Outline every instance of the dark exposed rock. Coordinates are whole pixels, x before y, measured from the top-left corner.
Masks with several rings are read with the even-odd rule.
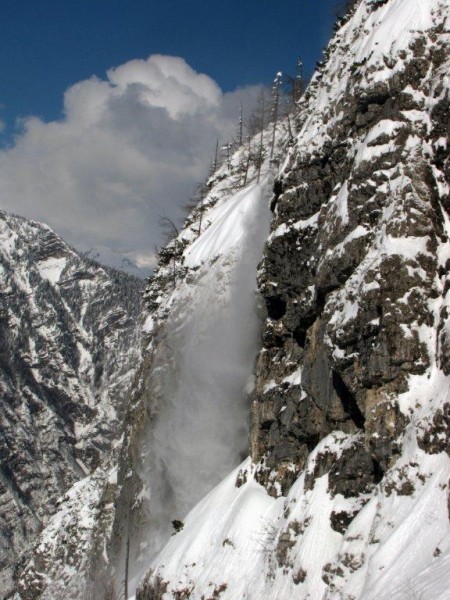
[[[345,532],[357,513],[351,512],[341,511],[337,512],[333,511],[331,514],[330,522],[331,520],[331,526],[333,530],[343,534]]]
[[[442,452],[446,452],[450,456],[450,403],[446,403],[440,408],[439,408],[433,417],[432,421],[418,439],[419,446],[426,452],[432,454],[436,454]]]
[[[370,491],[374,484],[380,482],[380,472],[379,468],[365,448],[362,439],[343,451],[338,461],[334,463],[329,471],[328,488],[332,496],[341,494],[345,497],[356,497]]]
[[[258,276],[259,289],[267,304],[268,317],[263,335],[264,348],[257,362],[257,388],[252,420],[252,454],[256,463],[265,457],[258,471],[258,480],[272,487],[275,472],[279,471],[283,492],[288,489],[287,464],[298,474],[314,444],[335,429],[350,433],[364,431],[364,443],[357,472],[361,474],[361,490],[379,479],[399,454],[398,438],[408,423],[394,397],[408,390],[408,376],[423,374],[430,365],[429,351],[417,328],[437,326],[429,301],[443,297],[435,278],[437,271],[444,280],[448,271],[437,265],[437,248],[447,240],[441,205],[448,210],[440,182],[449,181],[448,145],[438,142],[432,158],[419,148],[449,137],[448,100],[434,100],[429,128],[421,120],[409,120],[409,111],[423,111],[426,94],[443,95],[442,88],[424,91],[422,83],[430,68],[438,70],[446,59],[436,30],[431,45],[418,35],[401,56],[405,65],[388,80],[368,82],[361,79],[366,63],[352,65],[352,85],[327,112],[336,115],[321,143],[308,145],[300,138],[277,182],[272,234],[268,242]],[[440,353],[443,372],[450,373],[450,339],[447,308],[441,309]],[[421,443],[431,450],[448,448],[437,441],[447,425],[446,417],[435,415],[435,435],[430,428]],[[377,256],[381,235],[391,236],[393,250]],[[353,481],[348,472],[343,476],[341,493],[356,494]],[[368,151],[357,158],[350,148],[366,140]],[[295,369],[300,371],[295,386],[283,383]],[[346,457],[339,458],[337,472],[344,473]],[[269,392],[264,391],[264,382],[275,382]],[[396,123],[392,130],[383,130],[383,123]],[[329,469],[324,456],[323,472]],[[294,355],[293,342],[300,348]],[[416,246],[404,252],[407,244]]]
[[[299,583],[303,583],[305,580],[308,572],[301,568],[299,568],[293,575],[292,577],[295,584],[298,585]]]

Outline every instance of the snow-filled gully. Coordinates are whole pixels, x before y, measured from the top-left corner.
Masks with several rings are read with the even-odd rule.
[[[271,186],[267,179],[259,185],[252,185],[218,202],[207,214],[209,224],[200,237],[185,250],[185,265],[195,269],[195,280],[178,286],[169,299],[170,315],[164,327],[166,332],[163,343],[159,342],[150,376],[157,379],[160,387],[157,417],[152,424],[146,440],[146,480],[150,497],[150,525],[146,537],[148,544],[141,555],[142,565],[147,566],[170,537],[172,519],[183,519],[192,507],[240,463],[248,448],[248,416],[247,393],[252,381],[252,372],[259,341],[259,320],[256,313],[256,270],[269,231],[270,221],[269,201]]]

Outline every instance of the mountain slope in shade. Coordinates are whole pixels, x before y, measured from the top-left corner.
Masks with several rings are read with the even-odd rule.
[[[258,283],[267,310],[251,408],[251,456],[190,512],[183,527],[152,562],[136,594],[137,600],[184,598],[199,600],[207,598],[261,600],[300,598],[314,600],[369,600],[415,598],[442,600],[449,595],[445,574],[450,560],[449,486],[450,470],[449,419],[450,403],[449,322],[450,219],[448,142],[449,130],[449,4],[441,0],[358,1],[328,47],[324,64],[313,79],[297,118],[297,134],[274,187],[272,230],[259,268]]]
[[[75,483],[104,463],[121,432],[125,402],[139,357],[141,282],[133,277],[108,269],[82,257],[70,248],[47,226],[0,212],[0,461],[0,503],[2,507],[0,518],[0,592],[3,598],[13,587],[13,573],[27,556],[27,552],[56,509],[57,499]]]

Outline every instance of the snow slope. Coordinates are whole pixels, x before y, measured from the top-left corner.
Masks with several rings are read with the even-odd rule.
[[[266,177],[260,184],[256,183],[221,198],[208,210],[203,233],[185,248],[182,263],[190,274],[172,290],[164,304],[164,310],[170,307],[169,315],[161,322],[154,313],[145,324],[146,333],[152,336],[149,350],[152,354],[152,389],[157,389],[151,410],[154,416],[145,434],[145,447],[139,476],[146,484],[150,515],[144,537],[148,541],[141,546],[138,562],[145,565],[160,549],[172,532],[171,520],[180,519],[223,477],[238,464],[247,450],[247,413],[246,389],[251,381],[253,365],[258,347],[259,325],[255,307],[256,303],[255,289],[256,269],[269,228],[270,213],[268,207],[271,188]]]
[[[345,590],[346,596],[368,600],[411,597],[448,598],[448,584],[449,536],[448,517],[437,508],[447,499],[447,484],[450,462],[446,455],[430,456],[418,448],[413,437],[408,441],[404,459],[388,476],[384,485],[353,521],[344,538],[330,527],[330,514],[345,507],[348,502],[343,496],[329,497],[327,474],[317,479],[313,489],[305,489],[305,477],[313,470],[315,457],[324,450],[338,453],[350,440],[337,433],[324,439],[310,456],[305,471],[292,487],[287,497],[273,498],[253,479],[254,467],[249,458],[202,500],[186,518],[185,528],[174,536],[154,562],[147,578],[161,577],[161,582],[167,582],[167,597],[178,597],[184,593],[191,599],[213,596],[214,590],[221,590],[220,599],[257,598],[264,600],[287,598],[337,599],[343,597],[339,592],[330,590],[317,565],[330,565],[327,571],[332,572],[334,563],[347,571],[346,575],[357,573]],[[412,496],[385,496],[386,485],[413,462],[420,463],[424,481]],[[361,570],[356,558],[356,548],[370,552],[365,560],[371,565]],[[289,577],[282,567],[286,553],[289,559]],[[422,535],[418,535],[417,524],[419,518]]]

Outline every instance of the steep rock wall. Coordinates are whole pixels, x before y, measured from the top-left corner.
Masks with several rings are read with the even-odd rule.
[[[398,396],[410,389],[410,376],[424,374],[434,365],[448,375],[447,291],[448,287],[448,152],[445,141],[448,137],[448,36],[444,3],[389,2],[385,3],[360,3],[352,19],[340,30],[328,49],[330,57],[310,87],[296,145],[291,151],[279,179],[273,228],[259,274],[259,284],[269,312],[257,368],[258,386],[252,413],[252,456],[256,462],[265,456],[263,471],[277,470],[286,492],[318,441],[333,430],[364,433],[366,476],[375,483],[400,454],[396,441],[412,417],[400,409]],[[297,465],[284,481],[283,465]]]

